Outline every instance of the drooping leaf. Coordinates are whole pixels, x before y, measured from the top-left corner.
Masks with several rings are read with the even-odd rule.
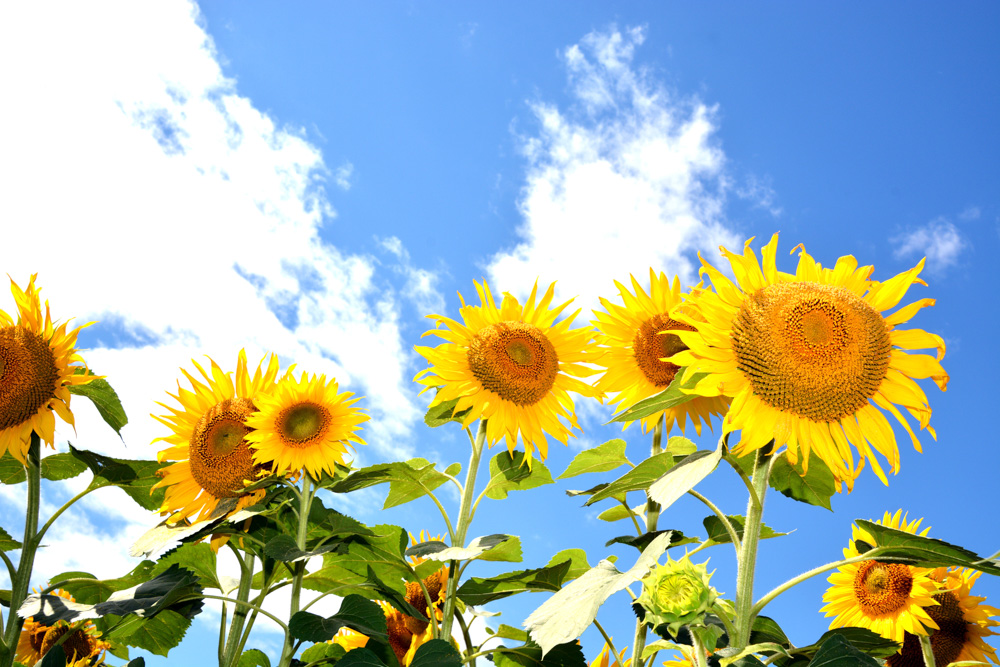
[[[493,636],[503,639],[509,639],[524,642],[528,640],[528,633],[525,631],[506,624],[500,624]]]
[[[15,539],[0,526],[0,551],[11,551],[20,549],[23,544]]]
[[[936,539],[919,536],[864,520],[855,520],[856,524],[875,538],[875,546],[881,548],[877,560],[896,560],[924,567],[956,566],[977,569],[992,575],[1000,575],[1000,567],[993,561],[981,558],[970,550]]]
[[[511,572],[487,578],[472,577],[464,582],[458,589],[458,597],[468,605],[481,605],[516,594],[531,591],[558,591],[572,564],[567,560],[548,567]]]
[[[853,646],[842,636],[842,635],[834,634],[828,637],[820,646],[814,657],[809,663],[809,667],[879,667],[879,663],[874,659]]]
[[[461,657],[451,644],[441,639],[432,639],[418,648],[409,667],[462,667]]]
[[[37,663],[38,667],[65,667],[66,663],[66,655],[63,648],[60,644],[59,646],[54,646],[46,652],[42,660]]]
[[[77,449],[71,443],[69,447],[71,455],[84,463],[94,475],[90,488],[100,488],[108,486],[118,486],[143,508],[149,510],[157,510],[162,504],[165,491],[162,487],[153,491],[152,487],[160,480],[156,473],[163,466],[155,461],[116,459],[86,450]]]
[[[751,629],[750,643],[776,643],[786,647],[790,646],[790,641],[778,624],[772,618],[765,616],[755,616]]]
[[[180,613],[167,609],[150,618],[131,615],[122,618],[111,614],[104,617],[109,623],[109,627],[114,628],[105,634],[107,638],[115,642],[148,651],[157,655],[166,656],[171,649],[179,645],[191,623],[191,619]]]
[[[315,549],[303,551],[298,548],[294,537],[284,534],[280,534],[269,540],[265,546],[264,551],[267,556],[283,562],[295,562],[308,559],[314,556],[326,553],[342,547],[342,541],[337,540],[331,541]]]
[[[507,540],[500,544],[482,553],[477,559],[480,560],[494,562],[522,562],[523,556],[521,542],[519,536],[510,536]]]
[[[335,493],[346,493],[384,483],[390,484],[390,489],[383,507],[385,509],[406,503],[427,494],[446,482],[448,478],[435,469],[435,464],[428,462],[424,459],[417,458],[410,461],[376,464],[353,472],[343,479],[327,487]]]
[[[649,497],[660,505],[663,511],[693,488],[715,470],[722,457],[722,450],[721,445],[712,451],[697,451],[678,462],[661,477],[649,486]]]
[[[427,621],[428,619],[426,615],[411,604],[406,598],[406,594],[397,590],[391,588],[383,583],[371,568],[369,568],[367,580],[373,592],[383,600],[387,602],[407,616],[417,619],[419,621]]]
[[[121,429],[127,424],[128,420],[117,394],[108,382],[102,378],[96,378],[85,384],[67,386],[71,394],[83,396],[91,400],[103,420],[120,436]],[[84,370],[79,368],[77,374]]]
[[[342,628],[346,627],[371,637],[387,637],[387,627],[384,613],[379,605],[358,595],[352,594],[343,598],[339,612],[329,617],[325,618],[306,611],[300,611],[293,615],[288,626],[292,637],[309,642],[324,642],[330,639]]]
[[[434,540],[415,545],[406,550],[405,555],[414,556],[437,561],[462,560],[469,560],[477,558],[508,541],[513,536],[505,534],[494,534],[478,537],[472,540],[467,547],[449,547],[443,542]]]
[[[582,651],[582,647],[576,642],[555,646],[543,656],[543,650],[532,642],[524,646],[511,648],[499,648],[493,652],[493,658],[497,667],[588,667]]]
[[[644,551],[654,539],[663,534],[670,533],[670,542],[667,548],[698,543],[699,539],[693,538],[685,537],[682,532],[673,530],[660,530],[652,532],[647,532],[638,536],[633,535],[619,536],[607,541],[605,546],[610,546],[617,543],[623,544],[637,548],[640,552]]]
[[[697,445],[689,439],[683,436],[672,436],[668,438],[666,451],[670,453],[677,459],[681,459],[697,452]]]
[[[618,414],[608,423],[632,421],[638,420],[678,406],[696,398],[697,394],[685,394],[681,388],[682,384],[683,368],[675,374],[672,381],[663,392],[638,402],[623,412]],[[700,379],[705,377],[706,373],[696,373],[683,386],[689,388],[695,386]]]
[[[804,473],[800,462],[793,466],[787,460],[786,456],[781,456],[774,461],[769,479],[769,485],[786,496],[805,503],[822,507],[832,511],[830,500],[836,490],[836,484],[833,474],[825,463],[817,456],[810,456],[808,472]]]
[[[589,506],[607,498],[615,498],[623,501],[626,493],[639,490],[645,491],[657,480],[663,476],[673,466],[674,460],[672,455],[666,451],[640,463],[634,468],[592,495],[585,504]]]
[[[613,522],[630,518],[630,516],[640,520],[644,515],[646,502],[645,502],[633,508],[629,508],[625,505],[619,504],[601,512],[597,518],[602,521]]]
[[[454,421],[461,423],[470,410],[468,409],[455,413],[454,411],[459,399],[442,402],[429,408],[425,415],[424,420],[428,426],[434,428],[448,423]]]
[[[554,483],[549,470],[542,462],[535,460],[528,466],[523,452],[515,451],[512,456],[508,451],[502,451],[490,460],[490,479],[487,486],[486,497],[497,500],[506,498],[510,491],[522,491],[548,484]]]
[[[270,658],[259,649],[250,649],[242,653],[236,667],[271,667]],[[302,654],[303,660],[309,661],[305,655],[308,650]],[[336,646],[323,644],[319,646]],[[343,651],[342,647],[339,648]]]
[[[715,515],[711,515],[702,520],[707,532],[709,539],[718,544],[730,543],[732,541],[728,532],[720,519]],[[739,539],[742,540],[744,531],[745,519],[742,515],[727,515],[727,518],[735,531]],[[783,536],[789,534],[776,532],[768,526],[761,524],[759,539],[765,539]]]
[[[628,462],[625,456],[626,442],[622,439],[612,439],[596,447],[584,450],[577,454],[563,473],[559,475],[556,479],[564,479],[587,473],[606,472],[615,469]]]

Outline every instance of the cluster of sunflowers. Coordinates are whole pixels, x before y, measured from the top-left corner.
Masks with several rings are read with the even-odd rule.
[[[475,283],[480,305],[462,303],[458,320],[431,314],[441,345],[415,348],[430,364],[414,380],[431,392],[428,426],[458,422],[468,435],[472,453],[462,482],[454,465],[441,472],[423,458],[353,469],[348,454],[368,417],[333,380],[288,369],[280,378],[277,356],[264,357],[252,373],[242,350],[233,373],[196,363],[157,420],[170,430],[148,487],[164,520],[134,551],[148,556],[171,540],[182,544],[129,581],[184,587],[186,593],[141,610],[150,617],[168,608],[190,620],[204,598],[224,600],[219,665],[271,664],[243,648],[258,612],[271,617],[286,631],[280,666],[291,665],[304,642],[314,642],[294,663],[421,667],[471,665],[482,656],[504,665],[586,665],[576,639],[593,623],[607,642],[590,667],[651,666],[661,650],[681,653],[663,665],[776,665],[790,667],[852,659],[861,665],[1000,664],[987,642],[1000,612],[969,592],[981,572],[1000,574],[995,561],[929,538],[898,512],[875,523],[859,522],[842,561],[806,572],[755,601],[752,585],[765,495],[776,467],[828,480],[832,490],[851,489],[866,465],[885,483],[901,461],[889,414],[922,447],[904,411],[934,437],[929,401],[916,380],[929,379],[945,391],[944,341],[932,332],[898,328],[935,300],[925,298],[896,309],[921,272],[923,263],[882,283],[871,279],[873,269],[847,256],[825,269],[800,247],[795,273],[777,271],[777,234],[757,257],[748,240],[741,255],[722,248],[735,280],[702,259],[702,281],[683,293],[679,279],[650,270],[648,289],[633,276],[630,287],[616,282],[621,305],[603,298],[591,326],[571,327],[580,311],[560,318],[570,303],[554,304],[554,283],[540,295],[537,284],[523,304],[507,293],[498,304],[486,283]],[[24,547],[17,567],[5,556],[13,585],[0,665],[33,664],[58,645],[71,665],[100,664],[119,645],[144,647],[141,638],[105,622],[106,599],[89,606],[83,617],[60,601],[57,576],[41,594],[26,596],[33,555],[52,520],[37,530],[40,443],[54,443],[54,414],[73,425],[70,395],[112,397],[75,351],[78,329],[54,325],[32,279],[24,291],[12,282],[18,317],[0,311],[0,450],[22,464],[29,488]],[[653,441],[650,457],[635,466],[614,441],[580,453],[561,478],[629,465],[631,472],[588,491],[588,504],[610,498],[620,501],[616,516],[634,522],[639,561],[624,574],[606,560],[592,568],[559,553],[547,567],[459,584],[466,566],[476,560],[519,561],[519,538],[502,534],[466,539],[479,501],[552,481],[545,468],[549,436],[565,444],[579,426],[572,394],[612,404],[626,427],[636,420]],[[389,482],[387,507],[425,496],[434,501],[448,527],[448,538],[417,539],[386,525],[374,530],[323,506],[316,492],[344,493]],[[762,630],[760,610],[789,587],[833,569],[825,600],[832,631],[811,647],[795,648],[780,631]],[[527,590],[557,590],[523,625],[489,635],[522,644],[486,649],[472,641],[467,622],[471,607]],[[597,619],[597,610],[612,593],[641,581],[632,657],[617,649]],[[702,542],[658,529],[659,514],[684,493],[709,507],[717,532]],[[746,516],[730,517],[693,488],[725,460],[750,492]],[[738,564],[735,601],[725,600],[711,587],[706,567],[689,559],[701,549],[729,541],[735,546]],[[302,588],[346,597],[339,613],[322,620],[301,605]],[[238,586],[226,588],[214,574],[214,553],[227,544],[242,567]],[[700,451],[686,438],[662,438],[689,425],[699,434],[721,418],[721,439],[714,451]],[[287,624],[261,607],[267,593],[287,584],[293,587]],[[490,464],[492,477],[476,498],[476,481],[485,445],[507,444]],[[433,490],[451,481],[462,499],[454,522]],[[98,476],[109,466],[140,463],[102,458],[70,448]],[[682,559],[656,565],[669,547],[697,543]],[[628,492],[642,492],[644,503],[634,510],[624,501]],[[118,477],[100,485],[135,486],[135,478]],[[464,649],[452,639],[454,622],[460,626]],[[321,556],[325,565],[317,572],[306,565]],[[194,552],[209,535],[211,552]],[[204,594],[212,586],[237,596]]]

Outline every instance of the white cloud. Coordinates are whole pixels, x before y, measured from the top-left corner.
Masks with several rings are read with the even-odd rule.
[[[967,221],[978,220],[981,216],[981,208],[977,206],[969,206],[958,215],[959,219]]]
[[[398,237],[391,236],[386,238],[376,238],[377,243],[386,251],[393,255],[398,261],[397,265],[392,268],[394,272],[405,277],[405,284],[402,290],[403,296],[409,300],[420,315],[426,315],[444,312],[445,305],[443,297],[437,288],[440,276],[435,272],[413,266],[410,260],[409,254]]]
[[[518,230],[519,244],[490,258],[488,272],[497,288],[525,295],[538,275],[544,284],[557,279],[560,298],[582,295],[576,306],[595,307],[598,296],[612,292],[614,279],[623,280],[630,274],[645,275],[650,267],[680,275],[687,285],[695,279],[694,249],[710,250],[713,257],[719,244],[735,245],[738,240],[721,222],[727,182],[724,173],[725,158],[715,139],[716,110],[695,98],[678,99],[632,61],[645,36],[642,28],[633,28],[623,32],[613,28],[605,32],[594,32],[563,52],[574,103],[567,111],[542,101],[530,105],[540,125],[537,136],[523,138],[522,148],[528,163],[527,181],[518,204],[525,221]]]
[[[334,173],[334,181],[340,188],[346,191],[350,189],[352,185],[352,180],[354,167],[352,163],[347,162],[336,169]]]
[[[914,257],[927,257],[926,268],[930,273],[940,273],[950,266],[956,264],[961,253],[969,244],[954,224],[943,218],[937,218],[920,227],[893,237],[889,240],[894,246],[894,256],[899,259]]]

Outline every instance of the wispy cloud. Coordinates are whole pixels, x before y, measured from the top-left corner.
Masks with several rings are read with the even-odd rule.
[[[961,212],[958,216],[959,219],[966,221],[978,220],[981,216],[981,208],[977,206],[969,206]]]
[[[894,247],[894,256],[899,259],[922,256],[927,258],[926,269],[932,273],[940,273],[949,267],[956,264],[962,251],[968,247],[968,243],[956,226],[945,218],[937,218],[924,225],[892,237],[890,241]]]
[[[681,98],[669,92],[633,60],[645,37],[642,27],[621,31],[613,27],[606,31],[593,32],[562,52],[574,103],[564,110],[544,100],[530,104],[539,125],[537,135],[522,137],[522,149],[527,161],[527,178],[518,204],[524,221],[518,230],[519,244],[490,258],[487,272],[500,289],[525,294],[539,275],[544,283],[558,278],[561,297],[581,296],[578,306],[596,306],[597,296],[611,292],[613,279],[626,279],[630,273],[645,275],[650,267],[681,275],[686,283],[694,281],[693,251],[736,243],[737,239],[723,224],[722,213],[727,183],[724,173],[725,158],[714,137],[717,128],[716,109],[695,98]]]
[[[346,191],[350,189],[353,183],[352,180],[354,168],[353,164],[348,161],[337,168],[334,172],[334,181],[342,190]]]

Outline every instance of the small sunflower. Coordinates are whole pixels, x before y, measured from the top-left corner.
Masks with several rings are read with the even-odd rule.
[[[582,364],[594,362],[601,353],[592,341],[594,333],[589,327],[569,329],[578,311],[556,324],[555,320],[570,302],[550,309],[554,293],[554,282],[538,301],[536,284],[523,307],[511,294],[505,294],[500,307],[496,305],[488,285],[475,283],[482,306],[466,305],[460,294],[462,323],[440,315],[428,316],[446,327],[430,330],[423,335],[435,335],[447,341],[434,348],[418,346],[414,348],[433,365],[418,374],[414,380],[428,388],[440,388],[430,406],[457,399],[455,414],[468,410],[462,425],[468,426],[477,418],[486,420],[486,438],[490,446],[504,438],[509,451],[513,453],[519,434],[524,443],[528,465],[536,448],[542,461],[547,457],[547,433],[566,445],[572,428],[579,428],[570,391],[586,397],[600,397],[600,391],[575,378],[590,376],[596,372]]]
[[[348,446],[354,448],[351,443],[366,444],[356,433],[369,417],[353,406],[359,400],[350,392],[338,393],[338,384],[334,379],[327,383],[325,376],[302,374],[298,381],[289,376],[280,381],[273,392],[259,398],[259,410],[247,418],[247,426],[254,430],[247,436],[256,462],[269,462],[275,473],[296,472],[304,469],[316,479],[325,471],[333,475],[336,463],[343,463]]]
[[[600,331],[597,340],[605,353],[594,363],[607,369],[595,385],[597,389],[606,393],[617,393],[611,404],[619,404],[615,410],[627,409],[642,400],[660,393],[673,381],[679,366],[662,360],[688,348],[673,330],[694,331],[694,326],[674,319],[668,314],[681,303],[680,280],[675,277],[672,286],[666,275],[650,269],[650,289],[648,295],[635,277],[631,277],[633,293],[625,286],[615,281],[624,306],[619,306],[602,297],[600,301],[606,312],[594,311],[597,320],[591,323]],[[665,430],[668,434],[675,422],[684,431],[687,418],[700,436],[703,422],[710,425],[710,417],[723,415],[730,403],[724,395],[697,398],[641,420],[644,432],[650,430],[662,415],[665,419]]]
[[[822,598],[827,603],[821,610],[827,616],[836,616],[830,625],[830,629],[849,626],[866,628],[888,639],[902,643],[905,633],[924,635],[939,628],[928,608],[939,604],[934,597],[938,590],[938,583],[931,577],[933,569],[914,567],[900,563],[870,560],[839,567],[828,579],[831,585]],[[888,512],[876,523],[916,535],[922,520],[909,522],[901,510],[891,516]],[[843,552],[846,559],[861,555],[856,546],[858,540],[874,545],[875,539],[866,531],[853,524],[851,542]],[[918,534],[926,537],[928,528]]]
[[[617,667],[618,662],[616,662],[610,647],[605,643],[597,657],[589,664],[589,667]],[[625,667],[630,667],[631,663],[631,658],[627,659],[624,657],[627,651],[627,646],[619,651],[618,660]]]
[[[998,634],[990,628],[1000,625],[993,617],[1000,616],[1000,610],[982,603],[986,598],[971,595],[969,590],[982,573],[962,568],[936,568],[930,577],[939,583],[940,591],[933,597],[939,604],[926,609],[939,628],[931,633],[930,640],[936,665],[946,666],[953,662],[972,661],[999,664],[996,649],[985,643],[984,637]],[[922,667],[924,662],[918,638],[914,635],[906,633],[901,651],[887,659],[887,667]]]
[[[11,280],[11,290],[17,306],[17,319],[0,309],[0,457],[7,451],[24,464],[32,433],[36,432],[41,441],[53,446],[56,413],[67,424],[74,425],[74,416],[70,409],[71,396],[68,386],[88,383],[97,377],[86,374],[86,366],[75,348],[78,333],[85,325],[68,330],[68,322],[57,325],[51,319],[48,301],[43,313],[35,273],[24,290]]]
[[[247,418],[258,409],[255,401],[274,386],[278,371],[278,358],[272,354],[266,370],[262,370],[263,360],[252,377],[248,370],[245,352],[240,350],[234,379],[211,360],[210,373],[193,360],[204,381],[181,369],[191,384],[191,390],[183,389],[178,382],[178,393],[172,396],[181,406],[177,408],[160,403],[170,414],[152,417],[172,430],[171,435],[153,441],[164,441],[172,446],[157,453],[158,461],[178,461],[160,470],[162,480],[153,487],[166,487],[166,495],[160,513],[171,514],[170,521],[175,522],[197,515],[195,520],[205,520],[214,514],[222,500],[238,499],[232,512],[253,504],[264,495],[263,489],[246,495],[241,492],[246,483],[269,471],[268,466],[254,462],[247,438],[250,428],[245,425]]]
[[[60,621],[50,627],[34,621],[32,616],[24,620],[16,649],[15,660],[25,665],[35,665],[44,655],[64,634],[71,633],[60,645],[67,658],[66,667],[87,667],[104,664],[104,653],[112,646],[107,642],[102,640],[94,624],[89,620],[71,624]],[[68,592],[58,589],[50,593],[64,598],[70,601],[75,601]]]
[[[853,256],[840,257],[832,269],[822,267],[801,248],[795,275],[778,272],[776,265],[777,233],[763,249],[762,266],[747,241],[742,256],[722,248],[737,278],[736,284],[703,259],[701,272],[710,276],[714,291],[705,291],[676,311],[677,319],[697,327],[698,331],[676,333],[688,348],[669,359],[685,369],[685,380],[697,373],[707,373],[690,392],[705,396],[733,396],[733,401],[723,423],[723,432],[742,431],[737,453],[753,452],[774,440],[775,448],[786,444],[789,461],[808,463],[810,451],[820,457],[849,489],[867,460],[883,483],[888,482],[873,449],[886,458],[893,473],[899,470],[899,453],[892,427],[879,408],[892,414],[908,432],[917,451],[921,445],[897,405],[904,408],[935,438],[927,397],[914,380],[930,378],[944,391],[949,378],[939,362],[946,350],[942,337],[916,329],[896,329],[935,300],[923,299],[907,305],[886,316],[882,313],[896,306],[913,283],[926,284],[918,277],[924,262],[882,283],[869,280],[873,267],[859,267]],[[905,350],[936,348],[938,358]],[[850,445],[855,447],[861,460],[856,468]]]

